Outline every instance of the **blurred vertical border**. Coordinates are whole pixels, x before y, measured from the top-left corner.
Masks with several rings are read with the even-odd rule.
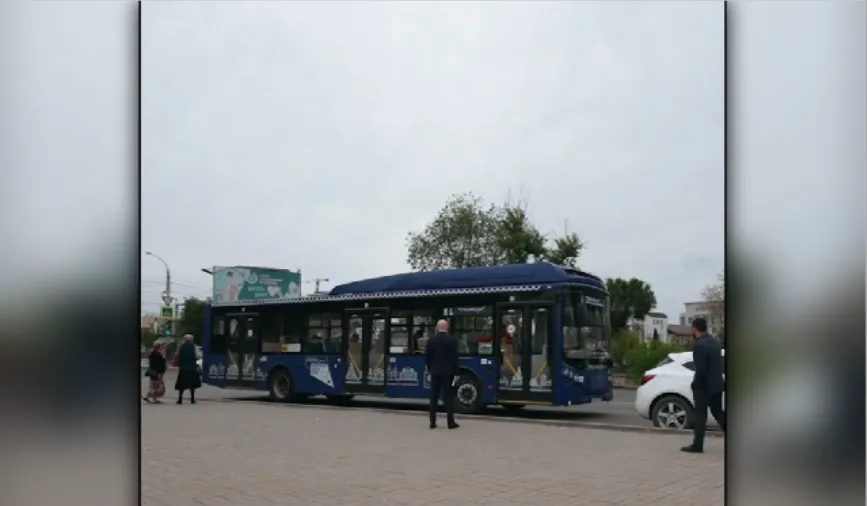
[[[865,189],[867,122],[865,56],[865,1],[853,2],[736,2],[727,4],[727,323],[728,371],[727,498],[732,505],[864,504],[865,448]]]
[[[76,503],[97,506],[139,504],[140,378],[138,351],[140,253],[138,108],[139,4],[132,2],[27,2],[15,0],[0,3],[0,171],[0,238],[0,390],[6,407],[0,421],[0,487],[3,505],[18,506]]]

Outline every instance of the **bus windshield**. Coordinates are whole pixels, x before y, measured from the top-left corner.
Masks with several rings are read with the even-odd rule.
[[[584,295],[585,311],[580,310],[579,306],[582,300],[582,293],[574,290],[568,298],[568,302],[564,307],[563,332],[563,350],[566,358],[577,359],[607,359],[609,350],[609,327],[608,298],[603,294]]]

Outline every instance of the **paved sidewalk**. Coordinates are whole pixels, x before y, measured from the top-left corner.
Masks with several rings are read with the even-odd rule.
[[[465,417],[459,420],[463,427],[453,432],[443,427],[431,432],[424,417],[355,410],[341,410],[246,402],[203,402],[176,406],[166,398],[166,404],[142,406],[142,504],[148,506],[229,505],[233,506],[356,505],[487,505],[530,506],[619,505],[714,506],[723,504],[724,464],[724,439],[708,438],[705,455],[686,455],[678,449],[689,440],[671,436],[500,422]]]

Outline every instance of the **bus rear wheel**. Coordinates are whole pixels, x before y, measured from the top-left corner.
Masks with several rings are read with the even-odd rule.
[[[269,395],[271,400],[279,402],[289,402],[293,397],[293,382],[290,374],[282,368],[275,371],[270,375],[269,384]]]
[[[479,384],[475,377],[467,373],[461,373],[457,384],[455,388],[455,412],[464,414],[479,413],[484,409],[484,404]]]

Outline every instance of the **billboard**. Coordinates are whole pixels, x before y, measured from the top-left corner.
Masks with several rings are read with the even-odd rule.
[[[213,271],[213,301],[218,302],[230,302],[249,301],[262,299],[293,298],[301,296],[301,272],[281,269],[243,266],[214,266]]]

